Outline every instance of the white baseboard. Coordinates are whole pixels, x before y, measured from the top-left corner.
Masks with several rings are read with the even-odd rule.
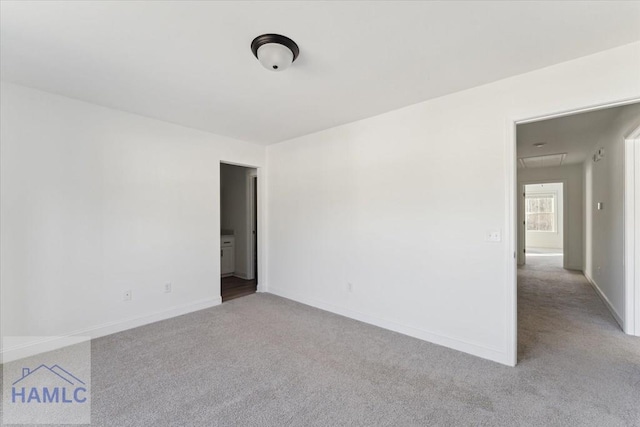
[[[259,279],[257,285],[257,290],[255,291],[263,293],[269,292],[268,289],[266,282],[261,282]]]
[[[285,298],[340,315],[373,325],[396,332],[446,347],[463,352],[509,366],[514,366],[510,356],[507,351],[442,335],[410,326],[401,324],[381,318],[338,306],[311,298],[303,296],[299,294],[275,288],[269,287],[268,292],[281,297]]]
[[[0,363],[6,363],[49,351],[56,350],[69,344],[61,338],[76,337],[89,337],[93,339],[105,336],[130,329],[212,307],[222,304],[221,297],[215,297],[176,306],[160,311],[119,321],[111,322],[96,326],[73,331],[58,337],[46,337],[11,348],[3,348],[0,358]]]
[[[602,291],[595,281],[591,277],[585,273],[583,273],[585,277],[595,291],[596,293],[603,302],[610,312],[623,331],[625,330],[624,326],[624,322],[622,318],[616,310],[606,295]]]

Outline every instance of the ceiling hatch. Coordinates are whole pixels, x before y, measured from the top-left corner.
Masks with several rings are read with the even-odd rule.
[[[559,154],[554,154],[519,158],[519,165],[524,168],[554,167],[561,166],[567,155],[567,153],[557,153]]]

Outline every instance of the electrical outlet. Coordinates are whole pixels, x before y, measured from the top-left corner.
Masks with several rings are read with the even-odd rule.
[[[130,290],[125,290],[123,294],[123,301],[128,301],[132,300],[132,291]]]
[[[349,282],[348,284],[347,282],[347,291],[349,292],[353,292],[353,284]]]
[[[170,282],[166,282],[164,286],[164,291],[165,293],[169,293],[172,292],[172,284]]]

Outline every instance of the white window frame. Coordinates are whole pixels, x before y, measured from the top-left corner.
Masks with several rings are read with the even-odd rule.
[[[537,192],[527,193],[525,196],[524,218],[527,224],[528,222],[528,215],[536,213],[528,213],[526,210],[527,207],[526,200],[532,198],[547,198],[551,197],[553,200],[553,212],[551,212],[553,215],[553,230],[531,230],[525,229],[527,233],[559,233],[558,218],[558,191],[547,191],[543,192]]]

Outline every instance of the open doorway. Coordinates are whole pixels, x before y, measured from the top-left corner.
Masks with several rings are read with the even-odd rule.
[[[640,231],[635,223],[635,212],[639,192],[633,184],[640,161],[636,156],[636,142],[640,127],[640,103],[626,102],[617,105],[515,122],[515,163],[512,190],[515,196],[511,218],[513,222],[513,247],[518,265],[514,275],[516,281],[514,331],[516,360],[545,357],[558,350],[568,337],[597,340],[599,336],[615,340],[621,328],[628,334],[637,334],[634,322],[640,302],[634,290],[638,285],[632,262]],[[566,351],[577,358],[581,353],[581,347],[576,347]]]
[[[552,182],[549,183],[523,184],[523,213],[524,217],[523,224],[524,250],[524,263],[538,268],[553,267],[564,267],[564,182]]]
[[[223,302],[255,293],[257,289],[258,279],[258,259],[257,252],[258,221],[257,214],[258,186],[257,169],[253,168],[221,163],[220,168],[220,248],[221,296]]]

